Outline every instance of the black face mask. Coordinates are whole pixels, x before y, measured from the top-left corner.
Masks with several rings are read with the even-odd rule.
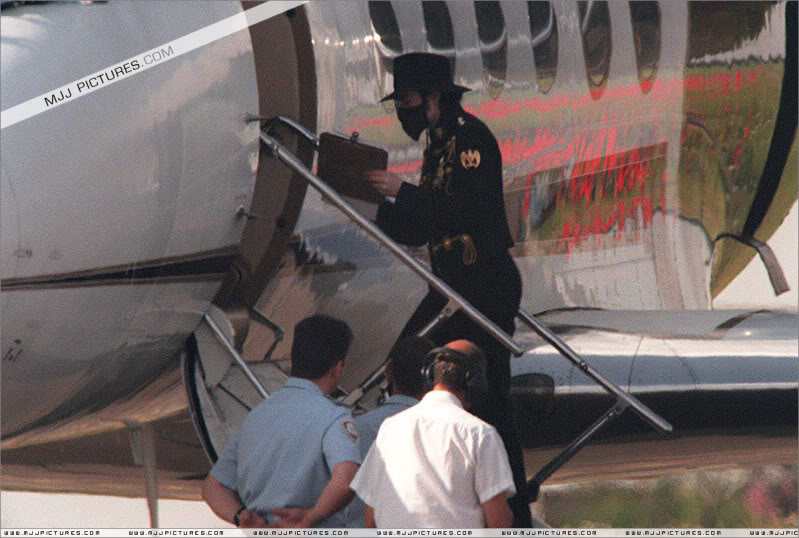
[[[418,141],[422,133],[428,126],[428,121],[426,116],[424,103],[413,107],[405,108],[397,107],[397,116],[401,124],[404,131],[413,139]]]

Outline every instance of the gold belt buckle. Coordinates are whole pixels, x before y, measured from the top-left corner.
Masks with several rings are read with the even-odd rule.
[[[472,239],[467,233],[453,238],[444,237],[438,244],[432,246],[433,253],[437,253],[442,247],[447,251],[451,250],[454,241],[460,241],[464,247],[462,261],[464,265],[471,265],[475,263],[477,258],[476,248]]]

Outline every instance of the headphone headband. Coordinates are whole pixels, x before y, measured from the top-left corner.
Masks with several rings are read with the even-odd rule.
[[[468,356],[461,352],[447,347],[438,347],[433,349],[426,355],[425,360],[426,364],[422,371],[424,377],[429,387],[432,387],[434,383],[434,369],[436,362],[449,362],[459,366],[465,369],[466,385],[466,389],[472,389],[479,381],[482,375],[481,367],[476,364]]]

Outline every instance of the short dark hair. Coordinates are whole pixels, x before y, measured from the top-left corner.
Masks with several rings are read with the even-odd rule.
[[[353,336],[351,329],[344,321],[322,314],[317,314],[302,320],[296,324],[294,331],[294,338],[291,350],[291,376],[313,380],[323,377],[338,362],[344,360]]]
[[[430,340],[417,336],[409,336],[396,342],[389,353],[388,358],[392,365],[393,383],[398,392],[420,399],[426,390],[426,383],[422,371],[425,365],[425,359],[429,353],[435,346]]]
[[[455,391],[471,392],[470,387],[469,378],[476,375],[478,384],[483,380],[485,369],[486,357],[483,351],[476,347],[473,351],[466,353],[451,349],[443,348],[441,352],[436,355],[435,362],[433,366],[433,384],[442,384]]]

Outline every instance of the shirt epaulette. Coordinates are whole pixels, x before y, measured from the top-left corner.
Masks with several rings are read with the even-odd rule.
[[[338,401],[332,400],[330,400],[335,406],[338,412],[339,411],[350,412],[352,411],[350,407],[343,403]]]

